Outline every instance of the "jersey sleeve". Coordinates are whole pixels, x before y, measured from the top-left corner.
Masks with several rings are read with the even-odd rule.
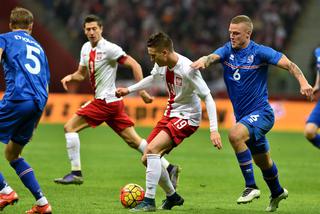
[[[189,79],[192,83],[195,89],[195,91],[201,99],[205,98],[209,93],[210,95],[210,90],[207,85],[205,81],[203,79],[201,74],[199,70],[194,70],[192,69],[189,73],[188,77]]]
[[[259,50],[259,54],[262,60],[262,62],[265,62],[269,64],[276,65],[279,61],[281,58],[283,54],[282,53],[275,50],[273,48],[262,45],[260,45]]]
[[[4,50],[5,50],[6,42],[4,37],[2,36],[4,35],[0,35],[0,48]]]
[[[155,63],[153,68],[150,73],[151,73],[151,74],[156,81],[164,80],[164,75],[161,74],[159,65]]]
[[[225,45],[217,49],[212,53],[214,54],[218,54],[216,55],[220,56],[220,61],[224,61],[223,60],[227,54],[227,44],[225,44]]]
[[[86,66],[85,61],[85,46],[83,45],[81,49],[80,56],[80,60],[79,65],[84,66]]]
[[[316,66],[319,72],[320,72],[320,47],[315,49],[314,53],[316,60]]]
[[[116,61],[123,56],[127,54],[122,50],[122,48],[121,47],[115,44],[111,43],[110,44],[110,45],[108,49],[107,50],[107,58],[111,60],[115,60]]]

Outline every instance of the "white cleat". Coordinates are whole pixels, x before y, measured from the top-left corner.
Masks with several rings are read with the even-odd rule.
[[[237,203],[240,204],[244,204],[252,202],[253,199],[258,199],[260,196],[260,191],[259,189],[249,188],[251,187],[246,187],[242,194],[242,196],[241,196],[237,199]]]
[[[287,190],[284,188],[283,187],[284,192],[277,197],[275,198],[270,197],[270,201],[269,205],[266,209],[267,212],[272,212],[276,211],[279,205],[279,202],[282,200],[287,198],[288,196],[288,190]]]

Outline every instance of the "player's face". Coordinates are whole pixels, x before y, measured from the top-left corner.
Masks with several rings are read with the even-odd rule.
[[[165,50],[161,50],[163,51],[157,50],[158,49],[152,47],[148,47],[148,53],[150,57],[151,61],[157,63],[160,67],[162,66],[166,66],[167,64],[167,51]]]
[[[244,48],[248,45],[250,41],[250,37],[251,33],[248,28],[246,24],[242,23],[234,24],[231,23],[229,27],[229,32],[232,48],[236,49],[240,49]]]
[[[88,22],[90,23],[85,23],[84,30],[85,34],[92,45],[95,46],[101,38],[102,36],[102,27],[99,26],[97,22]]]

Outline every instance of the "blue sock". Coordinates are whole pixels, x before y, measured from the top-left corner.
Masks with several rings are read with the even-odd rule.
[[[1,190],[8,185],[7,184],[7,183],[4,178],[1,172],[0,175],[0,190]]]
[[[263,175],[264,179],[266,182],[271,192],[271,195],[273,198],[278,196],[283,192],[283,188],[281,186],[279,182],[278,175],[278,171],[276,166],[274,162],[271,168],[266,170],[262,170]]]
[[[241,170],[245,180],[245,184],[247,188],[248,187],[257,188],[254,177],[251,152],[250,152],[248,148],[246,151],[239,153],[236,154]]]
[[[320,149],[320,135],[318,134],[315,136],[316,137],[310,140],[309,141],[316,147]]]
[[[23,158],[20,158],[16,160],[10,162],[10,164],[15,170],[17,174],[20,178],[23,183],[29,190],[32,193],[36,200],[40,199],[43,195],[39,185],[35,177],[33,170]]]

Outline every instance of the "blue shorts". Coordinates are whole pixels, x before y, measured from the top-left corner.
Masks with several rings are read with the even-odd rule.
[[[265,136],[266,133],[273,127],[274,123],[274,114],[272,108],[268,106],[266,108],[252,112],[252,113],[242,118],[239,122],[246,126],[248,128],[249,132],[250,138],[246,143],[252,154],[258,154],[265,153],[269,151],[269,145],[268,141]]]
[[[23,146],[29,142],[32,136],[35,127],[37,123],[41,116],[42,112],[38,107],[36,103],[32,100],[20,101],[16,101],[0,100],[0,141],[6,144],[11,140],[16,143]]]
[[[320,101],[318,101],[315,107],[311,113],[306,123],[313,123],[317,125],[319,128],[320,126]]]

